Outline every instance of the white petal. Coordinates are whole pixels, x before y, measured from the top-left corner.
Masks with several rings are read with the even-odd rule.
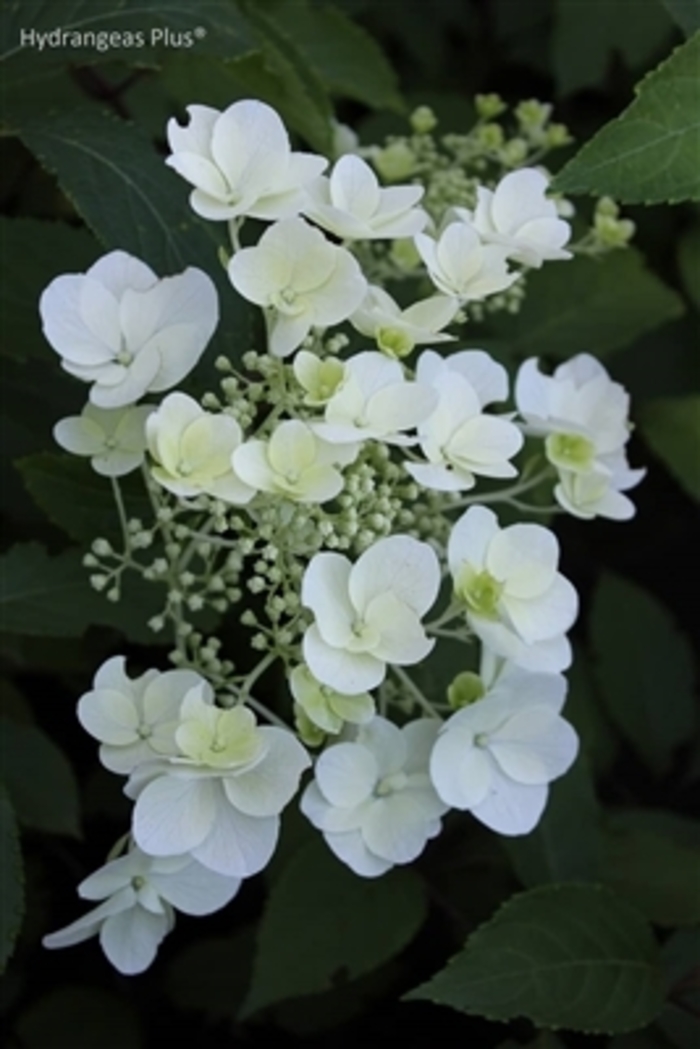
[[[520,366],[515,383],[515,399],[519,412],[526,418],[534,417],[540,420],[547,420],[550,414],[549,395],[552,379],[542,374],[539,370],[537,358],[532,358],[527,360]]]
[[[352,625],[357,615],[348,594],[351,566],[350,561],[342,555],[331,552],[323,552],[314,556],[306,570],[303,578],[301,596],[302,604],[314,612],[318,632],[327,643],[336,646],[344,646],[352,635]]]
[[[360,219],[367,220],[373,216],[379,206],[380,190],[376,176],[367,163],[356,155],[347,154],[337,161],[330,176],[329,185],[331,199],[334,206]]]
[[[415,382],[404,382],[381,389],[371,397],[367,403],[366,413],[370,426],[379,434],[391,435],[397,432],[415,427],[434,411],[438,403],[438,397],[433,389]]]
[[[307,786],[300,800],[300,809],[304,816],[318,829],[324,832],[341,833],[358,829],[362,824],[370,800],[353,808],[335,807],[327,802],[315,781]]]
[[[430,773],[432,781],[439,796],[446,804],[461,810],[470,809],[479,804],[487,794],[494,775],[494,765],[486,750],[473,746],[471,735],[462,731],[448,728],[438,738],[433,749],[430,762]]]
[[[370,750],[374,756],[377,763],[379,777],[384,777],[402,770],[408,758],[408,738],[403,731],[387,719],[381,716],[377,716],[367,723],[361,726],[357,733],[357,742]]]
[[[427,637],[416,613],[392,593],[388,592],[371,599],[366,611],[366,622],[380,631],[380,641],[372,651],[376,657],[386,662],[402,666],[415,664],[427,657],[434,647],[436,641]]]
[[[544,197],[549,182],[547,177],[539,171],[532,168],[523,168],[503,176],[497,186],[492,200],[491,211],[493,221],[498,231],[507,234],[515,234],[526,220],[537,217],[543,217],[555,212],[555,205]]]
[[[315,624],[307,629],[303,641],[303,650],[304,658],[317,680],[343,694],[354,694],[375,688],[384,679],[386,672],[386,664],[368,653],[352,652],[330,646],[324,641]]]
[[[488,748],[505,774],[516,782],[528,784],[547,783],[564,774],[573,763],[578,752],[578,737],[570,724],[545,708],[532,707],[515,715],[499,730],[492,735]]]
[[[504,529],[494,536],[489,546],[485,564],[488,571],[499,580],[506,582],[506,594],[519,599],[526,599],[540,596],[551,586],[555,576],[559,555],[559,544],[554,534],[544,527],[534,524],[516,524]]]
[[[256,817],[276,816],[292,798],[298,787],[301,774],[310,764],[309,756],[303,747],[291,733],[275,727],[264,727],[258,730],[268,747],[265,757],[251,768],[236,775],[226,776],[222,782],[229,802],[246,815]]]
[[[363,877],[377,877],[387,872],[394,864],[377,856],[368,849],[359,830],[345,833],[325,833],[324,837],[329,847],[338,858],[355,873]]]
[[[80,365],[91,366],[109,362],[118,351],[120,340],[118,316],[118,305],[116,299],[97,282],[83,275],[64,275],[54,279],[43,292],[39,303],[44,335],[54,350],[67,360]],[[83,313],[83,305],[98,302],[101,308],[96,312],[91,308],[87,317]]]
[[[368,798],[375,786],[378,775],[377,761],[371,751],[364,746],[354,743],[337,743],[326,749],[317,760],[315,773],[318,786],[325,799],[333,806],[347,808],[354,808]]]
[[[217,291],[212,281],[202,270],[190,267],[181,274],[161,280],[156,287],[145,293],[126,293],[123,302],[123,309],[129,301],[127,295],[138,296],[134,304],[141,316],[139,331],[144,334],[144,310],[148,310],[151,331],[143,345],[144,350],[156,348],[160,359],[159,370],[149,386],[150,390],[161,391],[176,385],[192,370],[204,351],[217,325],[219,315]]]
[[[572,584],[557,572],[551,585],[542,595],[527,600],[508,596],[504,601],[510,618],[514,627],[526,643],[530,644],[554,637],[569,630],[576,618],[578,611],[578,595]]]
[[[53,427],[53,437],[57,444],[70,453],[80,455],[95,455],[104,449],[106,436],[101,427],[92,420],[79,416],[73,416],[61,420]]]
[[[137,737],[139,718],[133,699],[128,695],[112,690],[101,689],[97,691],[90,692],[81,697],[77,709],[78,719],[85,730],[96,739],[117,746],[133,743]]]
[[[530,785],[516,784],[504,775],[499,774],[494,777],[492,789],[484,800],[472,808],[472,815],[491,829],[502,835],[509,836],[523,835],[532,831],[539,821],[546,805],[549,788],[545,785]]]
[[[402,791],[376,800],[363,824],[362,834],[367,845],[371,852],[380,857],[395,864],[406,864],[417,858],[423,851],[428,839],[427,822],[414,807],[414,799],[411,791]]]
[[[158,279],[155,273],[142,261],[121,250],[115,250],[97,260],[87,272],[87,276],[98,282],[112,294],[119,301],[127,289],[139,290],[143,291],[156,284]]]
[[[476,392],[482,407],[494,402],[506,401],[508,394],[508,376],[505,368],[494,360],[488,353],[480,350],[466,350],[450,356],[447,360],[447,364],[450,371],[454,371],[466,378]]]
[[[132,907],[135,901],[135,893],[131,887],[126,887],[112,897],[72,923],[62,929],[44,936],[42,940],[42,945],[49,949],[71,946],[86,940],[98,932],[103,922],[109,917]]]
[[[236,809],[226,801],[222,792],[216,811],[214,823],[209,834],[202,844],[192,850],[193,857],[208,868],[223,875],[244,878],[257,873],[267,865],[274,851],[278,839],[280,822],[278,817],[258,818],[247,816]]]
[[[209,833],[215,816],[215,795],[218,785],[212,780],[182,778],[166,774],[158,777],[145,787],[139,796],[134,810],[133,831],[136,842],[143,851],[154,856],[170,856],[189,852],[199,845]]]
[[[134,975],[145,971],[153,962],[160,944],[170,929],[170,917],[165,914],[153,914],[139,905],[107,919],[100,931],[100,944],[107,958],[118,971],[125,975]]]
[[[150,882],[161,896],[178,910],[191,915],[204,915],[212,913],[227,905],[237,893],[242,882],[238,877],[224,876],[208,869],[195,861],[191,861],[185,866],[171,873],[152,872],[149,877]]]
[[[436,553],[428,544],[405,535],[396,535],[376,542],[364,552],[350,571],[347,585],[353,605],[359,610],[364,610],[375,597],[390,592],[419,616],[425,614],[436,600],[440,584],[440,569]]]
[[[403,466],[419,484],[429,489],[440,491],[458,491],[467,490],[473,487],[475,483],[474,475],[466,471],[439,464],[411,462],[406,461]]]
[[[455,524],[451,532],[448,544],[448,559],[451,572],[454,576],[465,563],[471,564],[477,570],[481,570],[484,565],[491,541],[500,532],[496,515],[485,507],[476,505],[469,508]]]

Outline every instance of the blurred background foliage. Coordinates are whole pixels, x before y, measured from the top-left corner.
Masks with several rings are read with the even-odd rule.
[[[1,11],[2,161],[0,166],[3,441],[3,637],[0,650],[2,918],[0,1006],[9,1045],[31,1049],[136,1049],[186,1041],[204,1049],[235,1044],[350,1046],[391,1041],[548,1049],[695,1049],[700,1043],[700,739],[697,698],[698,499],[700,495],[700,273],[699,0],[217,0],[34,0],[5,2]],[[633,251],[547,268],[533,276],[522,313],[474,329],[470,345],[488,347],[510,366],[533,354],[553,363],[580,351],[596,353],[632,394],[636,432],[630,459],[650,472],[635,496],[639,513],[630,525],[557,519],[566,573],[583,595],[568,710],[582,738],[583,755],[572,772],[554,786],[547,814],[532,836],[502,840],[457,814],[415,867],[366,883],[340,867],[295,813],[287,812],[280,850],[266,874],[250,881],[227,911],[203,920],[181,918],[150,973],[132,980],[114,973],[93,941],[61,954],[42,951],[40,937],[79,915],[75,884],[99,864],[128,819],[128,805],[76,723],[75,704],[103,658],[124,651],[135,669],[166,662],[145,625],[150,594],[136,587],[114,606],[90,590],[80,561],[87,542],[114,529],[110,491],[85,463],[57,454],[50,435],[54,421],[81,408],[82,390],[64,374],[41,335],[36,302],[43,287],[60,272],[81,272],[106,250],[120,247],[143,258],[162,274],[198,264],[220,281],[223,321],[202,372],[220,351],[239,356],[254,337],[256,316],[230,292],[217,264],[218,228],[202,224],[187,208],[185,186],[164,166],[166,120],[194,101],[223,108],[239,97],[260,97],[276,107],[300,141],[317,150],[331,149],[333,112],[367,143],[404,131],[411,108],[428,103],[445,133],[470,127],[475,93],[499,92],[509,104],[532,97],[552,103],[577,140],[555,162],[562,164],[633,101],[635,85],[681,44],[687,69],[660,97],[665,116],[687,118],[688,91],[696,106],[673,166],[695,190],[647,179],[639,196],[625,168],[613,172],[628,200],[683,200],[623,209],[638,227]],[[115,50],[21,47],[21,32],[71,28],[170,32],[161,45]],[[503,968],[503,949],[539,922],[559,929],[563,955],[527,959],[533,980],[519,997]],[[574,978],[586,991],[579,1014],[560,1014],[562,957],[575,959]],[[460,667],[458,655],[422,668],[424,686],[442,689]],[[560,185],[585,190],[591,153],[567,169]],[[594,954],[565,923],[577,913],[597,940]],[[622,989],[617,1002],[601,970],[616,956]],[[407,1002],[402,997],[432,977],[467,942],[458,962]],[[125,486],[130,512],[139,515],[139,489]],[[224,622],[225,644],[240,647],[245,640]],[[575,203],[587,215],[593,201],[583,193]]]

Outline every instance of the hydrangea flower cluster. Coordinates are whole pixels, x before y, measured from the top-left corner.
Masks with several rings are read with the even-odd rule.
[[[219,323],[214,282],[198,269],[159,279],[146,264],[117,249],[85,273],[57,277],[39,303],[46,338],[69,373],[90,386],[83,412],[56,423],[54,439],[111,482],[124,539],[120,550],[99,536],[85,558],[93,586],[117,602],[127,571],[165,586],[165,604],[149,623],[154,632],[173,631],[172,668],[129,676],[123,654],[106,660],[78,704],[78,717],[133,804],[131,825],[102,868],[79,885],[79,895],[100,905],[44,943],[63,947],[97,934],[108,959],[124,974],[147,968],[178,911],[205,915],[225,905],[270,860],[278,840],[281,814],[301,789],[301,810],[335,855],[361,877],[375,877],[419,857],[451,809],[466,811],[500,835],[524,835],[535,827],[546,805],[549,783],[566,772],[577,755],[577,736],[562,714],[578,598],[559,568],[559,543],[537,514],[624,519],[635,511],[626,493],[644,474],[627,466],[628,396],[593,357],[582,353],[545,376],[534,359],[523,362],[515,383],[515,410],[508,409],[510,378],[504,365],[468,341],[473,308],[516,309],[528,270],[571,258],[570,204],[547,197],[548,174],[494,133],[495,97],[483,97],[476,130],[435,147],[429,110],[413,114],[414,136],[361,150],[349,135],[339,160],[294,151],[278,114],[260,101],[238,101],[223,112],[194,104],[185,127],[170,121],[168,164],[191,186],[190,205],[204,220],[222,224],[231,242],[225,265],[232,291],[261,310],[260,343],[235,362],[219,356],[220,389],[197,399],[179,387],[199,361]],[[427,695],[420,684],[425,661],[440,660],[444,637],[462,644],[463,662],[445,695]],[[523,141],[540,150],[558,138],[546,107],[516,110]],[[204,610],[207,622],[236,619],[251,635],[245,651],[233,653],[199,625]],[[133,516],[119,478],[139,469],[154,514],[148,524]],[[287,701],[272,710],[259,699],[259,681],[275,666],[286,684]],[[247,219],[266,223],[255,242],[240,243]],[[495,172],[481,183],[486,158]]]

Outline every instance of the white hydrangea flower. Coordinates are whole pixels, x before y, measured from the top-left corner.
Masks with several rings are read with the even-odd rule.
[[[526,433],[545,437],[545,449],[548,459],[559,469],[585,473],[592,469],[596,459],[618,452],[629,439],[629,396],[622,385],[611,380],[606,368],[590,354],[580,354],[556,368],[552,376],[541,374],[536,357],[525,361],[519,369],[515,385],[515,397],[517,408],[524,420]]]
[[[189,268],[177,276],[159,279],[146,264],[122,251],[113,251],[99,260],[84,274],[62,275],[53,280],[44,291],[39,302],[45,337],[62,359],[62,367],[73,376],[92,384],[89,396],[92,403],[101,408],[121,408],[137,401],[146,393],[163,391],[178,384],[198,362],[218,323],[218,299],[213,281],[199,269]]]
[[[295,701],[310,721],[325,733],[338,734],[346,723],[363,724],[375,715],[375,702],[369,691],[353,695],[340,693],[317,680],[306,665],[301,665],[294,668],[289,677],[289,685]]]
[[[528,266],[538,268],[547,260],[562,260],[571,258],[571,253],[563,248],[571,236],[571,225],[560,217],[556,202],[545,197],[549,182],[548,176],[533,168],[522,168],[504,175],[493,191],[481,186],[477,187],[477,205],[474,212],[459,208],[454,211],[464,220],[472,224],[485,242],[505,248],[509,258]]]
[[[101,409],[88,402],[83,408],[80,416],[72,416],[61,420],[54,426],[53,437],[59,445],[72,454],[90,457],[92,468],[101,476],[118,477],[128,474],[144,462],[146,447],[145,422],[154,407],[145,405],[116,409]]]
[[[190,689],[200,684],[208,691],[209,687],[199,675],[190,670],[170,670],[162,673],[151,669],[133,680],[125,672],[126,657],[116,656],[106,661],[99,669],[94,677],[92,690],[84,694],[78,702],[78,719],[85,730],[101,743],[99,753],[102,764],[112,772],[128,775],[139,765],[177,753],[174,736],[182,700]]]
[[[634,503],[622,493],[637,485],[645,475],[646,470],[630,470],[624,450],[632,429],[628,419],[629,395],[622,385],[612,381],[605,367],[591,355],[579,354],[555,369],[553,376],[541,374],[536,358],[524,362],[518,373],[515,390],[516,402],[527,433],[544,437],[545,455],[558,471],[559,481],[554,490],[555,498],[565,510],[582,519],[600,516],[615,520],[627,520],[635,514]]]
[[[306,350],[301,350],[294,356],[293,369],[295,377],[305,391],[304,403],[313,407],[325,405],[338,390],[341,386],[345,377],[345,363],[337,358],[331,357],[323,359]]]
[[[448,491],[469,490],[476,482],[476,475],[499,478],[516,477],[517,471],[509,461],[522,448],[523,438],[518,427],[508,419],[484,414],[483,408],[493,400],[504,400],[507,395],[508,380],[505,369],[481,350],[464,351],[443,359],[429,349],[419,357],[416,376],[419,383],[432,386],[440,398],[433,413],[418,425],[419,443],[426,458],[426,463],[405,461],[404,465],[413,478],[425,487]]]
[[[111,861],[85,879],[78,887],[78,893],[83,899],[105,901],[81,918],[66,927],[43,938],[42,945],[50,949],[67,947],[84,941],[99,934],[100,945],[111,964],[123,975],[137,975],[150,966],[164,937],[172,930],[175,920],[174,909],[195,916],[207,915],[225,906],[238,892],[241,882],[239,878],[225,877],[209,870],[188,856],[154,858],[135,848],[126,855]]]
[[[459,307],[458,301],[448,296],[436,295],[415,303],[403,310],[385,290],[375,285],[370,285],[365,299],[360,307],[350,318],[350,322],[357,331],[375,340],[380,350],[391,356],[400,358],[408,355],[416,345],[449,341],[456,338],[440,330],[452,321]]]
[[[321,833],[334,854],[361,877],[378,877],[395,865],[410,863],[421,854],[429,840],[441,831],[441,817],[449,807],[441,801],[432,785],[428,771],[429,757],[440,723],[426,718],[413,721],[401,729],[381,716],[359,728],[355,741],[333,744],[320,755],[315,765],[315,780],[306,788],[301,801],[302,812]]]
[[[307,424],[299,420],[287,420],[277,425],[268,441],[250,440],[239,446],[233,453],[232,463],[235,473],[252,488],[280,495],[295,502],[306,503],[322,503],[336,497],[343,489],[343,478],[336,466],[349,464],[357,456],[358,446],[328,444],[316,436]]]
[[[457,809],[468,810],[485,825],[503,835],[526,835],[537,825],[546,805],[549,783],[564,774],[574,762],[578,751],[578,739],[573,727],[560,716],[566,693],[566,681],[561,675],[533,673],[507,666],[486,694],[450,717],[441,729],[430,758],[430,775],[438,794],[445,803]]]
[[[307,752],[290,731],[270,726],[258,727],[253,712],[242,706],[222,710],[213,704],[210,693],[201,686],[191,689],[182,702],[179,724],[174,735],[180,753],[167,761],[155,762],[133,773],[124,791],[136,801],[133,817],[133,835],[138,846],[151,856],[171,856],[187,853],[209,869],[228,876],[247,877],[260,871],[272,856],[279,834],[279,814],[297,790],[302,771],[311,764]]]
[[[414,243],[435,286],[446,295],[454,297],[461,303],[480,300],[508,289],[520,277],[519,273],[509,271],[507,264],[508,252],[506,248],[495,244],[484,244],[475,229],[464,220],[449,223],[437,240],[421,232],[415,236]]]
[[[269,106],[258,100],[243,100],[234,103],[223,112],[207,106],[193,105],[186,107],[190,123],[182,128],[173,117],[168,123],[167,133],[171,154],[165,162],[195,187],[190,197],[190,205],[202,218],[213,220],[227,220],[246,216],[266,220],[277,220],[298,214],[305,200],[305,187],[327,167],[328,161],[321,156],[291,151],[288,135],[278,114]]]
[[[472,506],[453,526],[448,545],[448,560],[457,596],[465,603],[468,623],[477,636],[496,653],[527,669],[556,673],[571,665],[571,648],[565,634],[573,624],[578,611],[578,597],[571,583],[558,572],[559,544],[554,534],[544,527],[533,524],[517,524],[501,529],[495,514],[484,506]]]
[[[404,238],[412,236],[423,229],[429,217],[422,209],[414,207],[426,192],[422,186],[410,185],[382,188],[370,166],[356,154],[345,154],[337,160],[329,177],[320,176],[307,187],[307,200],[302,209],[303,214],[326,230],[345,240],[366,240]]]
[[[376,351],[366,351],[352,357],[345,362],[344,381],[326,405],[324,422],[312,424],[312,428],[327,442],[340,444],[373,439],[400,445],[415,444],[415,439],[407,437],[402,431],[414,428],[433,411],[437,403],[437,393],[428,386],[406,380],[401,364]]]
[[[192,497],[206,493],[225,502],[241,505],[249,502],[255,493],[234,471],[231,464],[232,455],[242,442],[242,431],[237,421],[225,413],[213,414],[202,409],[196,401],[182,393],[176,392],[167,396],[156,411],[150,415],[146,423],[148,449],[155,464],[151,466],[151,475],[163,487],[181,497]]]
[[[329,242],[322,233],[300,218],[292,218],[276,223],[267,229],[256,246],[242,249],[233,256],[228,267],[229,278],[237,291],[246,299],[264,308],[268,325],[270,353],[279,357],[285,357],[298,347],[314,326],[323,328],[343,322],[357,309],[366,292],[366,282],[358,263],[348,251]]]
[[[623,450],[613,455],[600,457],[593,468],[587,473],[559,469],[559,481],[554,490],[555,499],[566,511],[581,519],[588,520],[598,516],[612,520],[630,520],[636,513],[634,502],[622,493],[638,485],[646,474],[646,469],[631,470]]]
[[[434,641],[427,638],[420,619],[434,603],[440,586],[440,569],[436,554],[428,544],[404,535],[395,535],[377,541],[363,553],[354,565],[343,555],[327,552],[315,554],[306,570],[302,584],[302,604],[314,612],[315,622],[306,631],[303,642],[304,658],[312,673],[320,682],[345,695],[353,695],[376,687],[385,677],[387,663],[410,665],[421,661],[433,649]]]

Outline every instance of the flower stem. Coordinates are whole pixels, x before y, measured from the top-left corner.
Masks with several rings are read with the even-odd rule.
[[[403,669],[395,665],[390,668],[400,682],[410,693],[416,704],[422,708],[431,718],[441,718],[435,706],[431,703],[420,689]]]

